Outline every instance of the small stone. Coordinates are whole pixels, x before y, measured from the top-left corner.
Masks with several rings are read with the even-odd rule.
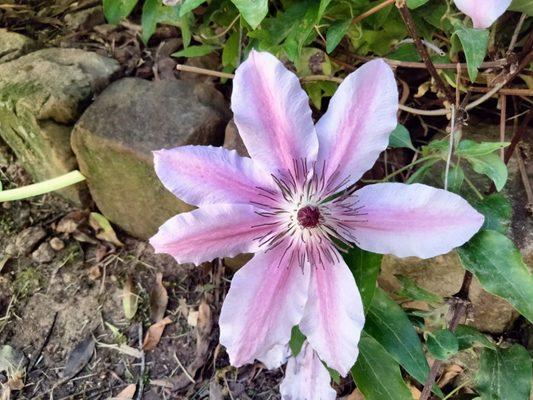
[[[162,223],[179,212],[190,211],[193,207],[177,199],[162,186],[154,171],[152,151],[160,149],[192,144],[203,145],[222,145],[225,126],[229,118],[229,110],[221,94],[209,85],[190,82],[168,80],[151,82],[136,78],[125,78],[110,85],[84,113],[74,128],[72,136],[72,146],[79,162],[81,172],[87,177],[90,190],[96,205],[106,218],[133,236],[146,239],[153,235]]]
[[[32,254],[32,258],[35,262],[42,263],[47,263],[51,262],[54,258],[55,257],[55,253],[54,251],[48,242],[43,242]]]
[[[30,254],[35,247],[46,237],[46,231],[42,227],[38,226],[34,226],[25,229],[19,233],[15,239],[14,243],[17,254],[22,255],[26,255]]]
[[[0,63],[7,62],[15,59],[27,53],[32,50],[36,46],[35,42],[31,39],[23,35],[14,32],[10,32],[6,29],[0,29]]]
[[[250,157],[247,150],[235,124],[233,118],[226,127],[225,134],[224,143],[223,147],[224,147],[230,150],[236,150],[238,154],[244,157]]]
[[[54,251],[59,251],[63,250],[65,246],[64,242],[60,239],[56,237],[53,237],[49,242],[49,243],[51,247]]]
[[[0,136],[13,151],[22,165],[35,181],[41,181],[62,175],[77,168],[76,160],[70,146],[70,136],[73,124],[79,116],[86,101],[90,99],[95,91],[95,87],[104,84],[120,68],[116,61],[96,54],[78,49],[64,49],[50,48],[37,51],[20,57],[15,60],[0,64]],[[57,192],[78,206],[87,202],[86,186],[82,183]]]

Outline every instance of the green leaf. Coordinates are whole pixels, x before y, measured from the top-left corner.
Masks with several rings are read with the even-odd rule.
[[[239,65],[240,41],[240,36],[238,31],[234,31],[229,37],[224,45],[222,55],[222,65],[225,67],[229,66],[235,68]]]
[[[464,181],[465,175],[463,170],[460,165],[456,164],[450,168],[448,175],[448,190],[458,194]],[[443,171],[443,175],[445,175],[445,171]]]
[[[429,351],[432,354],[434,358],[441,360],[446,360],[458,352],[459,348],[459,344],[457,338],[450,330],[444,329],[435,332],[427,334],[426,344]]]
[[[497,154],[493,153],[487,155],[472,157],[464,157],[471,165],[475,172],[485,175],[493,181],[497,190],[500,191],[504,186],[508,177],[508,171],[505,164]]]
[[[116,25],[124,19],[131,13],[138,1],[139,0],[103,0],[103,11],[107,21],[111,24]]]
[[[189,12],[190,12],[206,1],[207,0],[185,0],[181,5],[180,9],[179,16],[182,17]]]
[[[533,321],[533,277],[522,259],[521,254],[510,239],[497,231],[485,230],[479,233],[465,245],[458,249],[459,256],[464,267],[475,275],[485,290],[506,300],[531,322]]]
[[[321,19],[325,12],[328,6],[331,2],[331,0],[320,0],[320,3],[318,11],[317,22]]]
[[[421,182],[424,178],[429,172],[433,166],[435,164],[440,161],[442,160],[438,159],[431,159],[421,164],[417,170],[410,176],[406,183],[410,184],[413,183],[417,182]]]
[[[346,33],[351,24],[351,19],[346,20],[334,22],[331,26],[328,27],[326,34],[326,50],[328,54],[332,52],[338,45]]]
[[[142,39],[146,44],[154,33],[158,23],[164,23],[179,26],[181,22],[179,15],[180,10],[180,6],[166,6],[162,4],[161,0],[146,0],[143,7],[141,22],[142,32]]]
[[[304,343],[306,339],[305,335],[301,332],[298,326],[295,326],[292,328],[291,337],[289,342],[289,346],[291,350],[293,356],[295,357],[299,354]]]
[[[376,340],[369,336],[363,333],[359,345],[359,356],[355,365],[352,369],[352,375],[359,389],[363,394],[366,400],[412,400],[411,392],[403,380],[399,366],[394,360]]]
[[[407,4],[408,8],[413,9],[415,9],[427,3],[430,0],[407,0]]]
[[[408,148],[414,151],[417,151],[413,145],[411,140],[409,131],[402,124],[398,124],[391,134],[389,138],[389,147],[394,148]]]
[[[366,311],[372,302],[376,289],[376,283],[379,273],[381,265],[382,255],[373,253],[354,247],[348,251],[348,253],[343,254],[344,259],[353,274],[362,298],[364,309]]]
[[[262,21],[266,16],[268,12],[268,0],[231,0],[232,2],[237,8],[245,20],[251,27],[252,29],[256,29]]]
[[[394,275],[399,280],[403,287],[401,290],[397,291],[397,294],[403,298],[418,301],[423,301],[431,303],[439,303],[443,301],[442,297],[432,293],[420,287],[412,280],[404,276],[400,275]]]
[[[472,82],[475,82],[477,77],[479,67],[484,60],[487,50],[489,35],[489,31],[484,29],[477,29],[461,27],[461,28],[455,31],[455,33],[459,38],[460,42],[461,42],[467,63],[467,68],[469,76]]]
[[[516,11],[525,13],[529,16],[533,16],[533,2],[530,0],[513,0],[509,8],[508,9],[512,11]]]
[[[378,288],[375,293],[374,298],[368,311],[364,331],[371,336],[412,376],[421,383],[424,383],[428,375],[429,369],[423,350],[422,344],[416,332],[409,319],[401,307],[392,300],[382,289]]]
[[[218,46],[208,45],[193,45],[172,54],[173,57],[198,57],[203,56],[209,54],[218,49]]]
[[[454,333],[457,338],[460,351],[470,348],[476,345],[476,344],[495,350],[496,346],[483,334],[472,327],[465,325],[458,325]]]
[[[485,219],[482,229],[498,231],[503,234],[507,234],[510,224],[512,213],[512,207],[508,199],[502,193],[495,193],[486,197],[475,205],[475,208],[484,215]]]
[[[527,350],[520,345],[516,344],[509,348],[493,350],[485,349],[481,356],[479,369],[475,377],[475,388],[483,400],[526,400],[530,398],[531,390],[532,362]]]
[[[455,155],[462,157],[477,157],[487,155],[508,146],[511,142],[486,142],[478,143],[474,141],[470,140],[462,140],[459,144],[455,150]]]

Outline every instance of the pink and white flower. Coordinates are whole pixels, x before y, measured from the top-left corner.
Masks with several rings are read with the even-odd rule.
[[[296,357],[292,357],[288,359],[285,376],[280,386],[280,392],[284,400],[336,400],[336,392],[330,385],[331,379],[330,374],[308,342],[306,341],[303,345],[301,350]]]
[[[197,264],[218,257],[231,257],[243,253],[255,253],[254,258],[235,274],[220,315],[220,341],[227,349],[232,364],[237,367],[258,359],[270,367],[280,366],[286,359],[286,348],[293,326],[298,325],[308,341],[316,364],[316,356],[344,376],[355,363],[358,353],[357,345],[364,322],[363,308],[355,280],[338,250],[353,243],[372,252],[427,258],[445,253],[469,240],[481,227],[484,218],[463,199],[452,193],[418,184],[385,183],[367,186],[355,191],[352,187],[374,163],[388,144],[390,134],[397,124],[398,94],[393,72],[383,60],[375,60],[364,65],[345,79],[331,100],[328,112],[314,125],[308,100],[297,77],[271,54],[252,51],[248,59],[237,70],[233,85],[232,104],[234,119],[251,158],[242,158],[233,151],[215,147],[187,146],[155,152],[155,169],[163,184],[179,198],[200,208],[171,218],[150,241],[157,252],[170,254],[180,263],[192,262]]]
[[[479,29],[484,29],[490,27],[507,9],[513,0],[453,0],[458,9],[467,15],[472,19],[474,28]]]

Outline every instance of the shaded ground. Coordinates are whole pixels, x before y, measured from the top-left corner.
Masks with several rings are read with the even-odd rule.
[[[277,384],[282,371],[266,371],[259,365],[242,368],[238,372],[228,365],[228,357],[218,345],[217,315],[228,284],[222,263],[208,264],[198,267],[176,264],[170,257],[154,255],[149,245],[120,234],[124,248],[96,239],[94,231],[86,222],[86,213],[71,210],[70,206],[50,196],[3,205],[0,216],[0,254],[9,254],[2,259],[0,274],[0,342],[23,352],[27,358],[25,387],[11,393],[15,399],[100,399],[112,397],[131,383],[144,382],[146,399],[188,399],[221,398],[230,392],[234,399],[277,399]],[[149,305],[161,300],[155,275],[162,272],[164,286],[168,294],[168,305],[164,314],[173,321],[165,327],[162,338],[154,350],[146,352],[146,360],[128,354],[140,353],[139,332],[145,335],[154,315],[162,311],[161,307]],[[123,288],[128,278],[132,281],[134,295],[138,300],[135,316],[130,321],[125,317]],[[2,167],[2,180],[4,184],[25,182],[24,173],[14,164]],[[58,239],[65,244],[63,249],[53,250],[46,258],[42,251],[50,242],[58,249]]]

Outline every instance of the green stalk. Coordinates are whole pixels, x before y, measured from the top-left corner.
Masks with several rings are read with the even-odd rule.
[[[0,203],[3,202],[19,200],[43,194],[62,189],[69,186],[83,181],[86,179],[77,169],[64,175],[41,182],[10,190],[0,191]]]

